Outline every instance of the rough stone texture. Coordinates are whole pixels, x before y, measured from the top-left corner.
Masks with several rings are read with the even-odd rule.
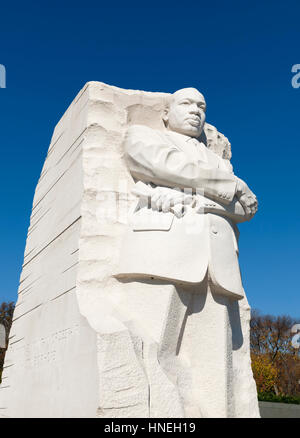
[[[0,416],[9,417],[147,417],[215,416],[210,404],[209,413],[189,402],[191,383],[184,373],[177,369],[174,335],[182,316],[170,311],[180,293],[184,298],[184,291],[175,291],[174,286],[162,283],[121,282],[112,276],[117,266],[122,240],[126,227],[128,211],[136,200],[130,193],[133,181],[125,164],[122,145],[128,125],[141,123],[156,129],[163,129],[161,116],[168,94],[121,89],[97,82],[89,82],[80,92],[56,127],[35,194],[20,283],[19,292],[0,391]],[[229,313],[231,317],[233,371],[230,382],[232,406],[230,412],[221,409],[223,416],[246,417],[259,416],[255,385],[251,372],[249,352],[249,305],[244,299],[235,303]],[[230,143],[211,126],[206,126],[207,145],[227,160],[231,158]],[[182,396],[189,407],[184,411],[182,405]],[[235,330],[236,321],[241,321],[241,330]],[[174,315],[173,319],[165,319],[170,314]],[[177,382],[178,375],[182,383]]]
[[[88,94],[86,89],[78,95],[55,129],[42,172],[35,193],[17,301],[3,373],[3,380],[0,390],[0,413],[6,416],[18,417],[89,416],[96,410],[98,403],[98,395],[94,388],[98,378],[96,358],[96,335],[80,312],[76,295],[76,284],[79,256],[79,241],[82,218],[81,208],[83,192],[82,147],[86,135],[88,111]]]

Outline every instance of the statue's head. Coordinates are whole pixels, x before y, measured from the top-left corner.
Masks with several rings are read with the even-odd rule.
[[[168,129],[188,136],[197,138],[200,136],[204,126],[205,120],[206,103],[203,95],[195,88],[185,88],[177,91],[170,96],[167,106],[166,106],[163,118],[165,125]]]

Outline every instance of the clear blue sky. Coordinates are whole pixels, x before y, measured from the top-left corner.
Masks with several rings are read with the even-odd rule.
[[[97,80],[124,88],[171,92],[183,87],[192,86],[202,91],[208,103],[207,120],[213,124],[231,140],[235,173],[246,180],[259,199],[259,211],[253,221],[240,226],[240,260],[244,284],[250,305],[266,313],[300,315],[299,284],[299,172],[300,147],[299,124],[300,90],[291,87],[291,66],[300,62],[300,1],[237,1],[143,2],[59,1],[50,2],[5,2],[1,5],[0,32],[1,40],[0,61],[7,69],[7,89],[0,89],[1,195],[1,244],[0,259],[1,273],[0,300],[15,300],[22,262],[34,191],[46,154],[53,128],[74,97],[87,81]]]

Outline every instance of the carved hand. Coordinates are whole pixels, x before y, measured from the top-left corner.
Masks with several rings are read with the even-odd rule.
[[[182,206],[190,205],[195,201],[192,195],[185,194],[180,191],[174,190],[168,188],[160,187],[156,187],[153,191],[151,195],[151,205],[152,209],[157,210],[161,210],[164,212],[168,212],[172,210],[175,212],[178,211],[179,213],[179,209],[174,209],[173,207],[179,204]]]
[[[247,216],[253,217],[257,211],[258,206],[258,202],[256,197],[255,195],[249,188],[245,182],[238,178],[237,179],[238,181],[237,185],[236,196],[243,207]]]

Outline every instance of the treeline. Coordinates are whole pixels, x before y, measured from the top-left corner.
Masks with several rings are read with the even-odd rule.
[[[290,330],[299,322],[289,316],[284,316],[262,315],[258,310],[253,310],[251,315],[250,330],[250,341],[252,368],[257,387],[259,399],[262,400],[283,401],[300,403],[300,348],[296,348],[300,345],[296,342],[297,338]],[[12,322],[13,314],[15,306],[13,302],[3,302],[0,306],[0,324],[5,327],[6,335],[6,345],[7,347],[9,333]],[[0,348],[0,384],[4,360],[6,348]]]
[[[300,322],[286,315],[282,316],[262,315],[258,310],[252,311],[250,326],[250,340],[252,368],[257,387],[259,398],[261,400],[278,401],[300,403],[300,350],[299,337],[296,333],[296,329],[295,325]],[[295,328],[294,332],[290,329]]]

